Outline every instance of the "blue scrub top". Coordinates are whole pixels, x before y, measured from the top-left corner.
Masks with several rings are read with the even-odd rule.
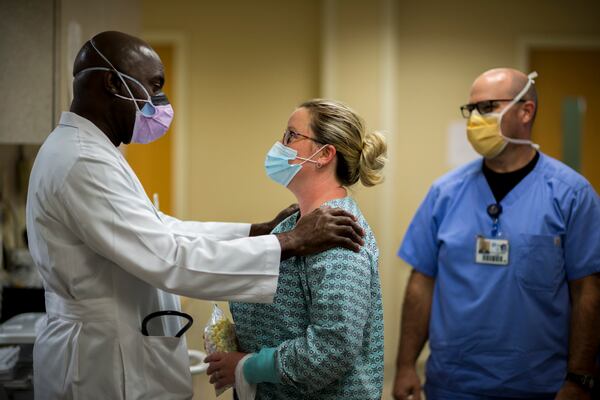
[[[431,355],[427,364],[427,385],[457,392],[512,397],[547,394],[558,391],[564,380],[567,359],[570,310],[568,281],[581,278],[600,271],[600,199],[589,183],[581,176],[560,162],[541,153],[537,165],[501,202],[500,226],[503,238],[509,240],[509,263],[504,266],[475,263],[477,235],[491,237],[492,221],[486,210],[487,206],[496,202],[482,171],[482,160],[477,160],[449,173],[434,183],[410,225],[398,254],[406,262],[425,275],[436,278],[435,282],[429,333]]]

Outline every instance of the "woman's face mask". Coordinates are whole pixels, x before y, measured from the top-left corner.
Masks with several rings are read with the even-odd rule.
[[[119,94],[114,95],[125,100],[133,101],[136,107],[136,115],[131,139],[131,143],[137,143],[144,144],[152,142],[163,136],[169,128],[174,116],[174,111],[166,95],[162,92],[157,95],[151,96],[143,85],[139,81],[132,77],[117,70],[112,64],[96,47],[92,41],[89,42],[99,55],[109,64],[111,68],[103,67],[92,67],[84,69],[78,73],[91,70],[112,71],[116,72],[127,90],[129,97],[123,96]],[[126,81],[126,79],[138,85],[142,90],[145,95],[146,99],[136,99]],[[137,102],[143,102],[144,106],[140,109]]]
[[[540,147],[530,140],[509,138],[503,135],[501,131],[501,126],[502,118],[509,109],[515,104],[520,101],[533,83],[538,73],[533,72],[528,77],[528,81],[526,85],[512,101],[500,112],[487,113],[482,115],[476,110],[473,110],[467,122],[467,135],[468,139],[475,151],[484,157],[490,159],[499,155],[504,149],[508,143],[527,144],[537,149]]]
[[[317,163],[317,162],[311,159],[328,145],[324,145],[308,158],[297,157],[297,151],[277,141],[270,149],[265,159],[265,169],[267,176],[276,182],[286,187],[287,187],[292,180],[301,169],[306,162]],[[304,160],[298,164],[290,164],[290,161],[297,160],[295,159]]]

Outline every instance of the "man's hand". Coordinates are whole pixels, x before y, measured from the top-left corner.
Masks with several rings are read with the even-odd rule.
[[[318,253],[336,247],[344,247],[353,251],[358,252],[364,243],[362,239],[364,232],[357,222],[355,217],[344,210],[336,208],[324,208],[318,208],[306,215],[302,216],[293,230],[288,232],[277,234],[282,249],[281,258],[283,260],[293,256],[298,256]]]
[[[205,358],[204,362],[209,363],[209,368],[207,369],[207,373],[210,377],[209,383],[214,384],[215,388],[218,389],[235,383],[235,370],[238,363],[247,353],[235,352],[217,352]]]
[[[559,392],[557,393],[556,400],[591,400],[591,394],[583,388],[573,382],[569,381],[565,381],[565,382]]]
[[[277,214],[275,218],[269,222],[254,224],[251,225],[249,236],[253,236],[268,235],[278,224],[291,215],[295,213],[299,210],[298,204],[292,204]]]
[[[401,367],[397,369],[393,390],[393,396],[395,400],[421,400],[421,383],[416,371],[416,367]]]

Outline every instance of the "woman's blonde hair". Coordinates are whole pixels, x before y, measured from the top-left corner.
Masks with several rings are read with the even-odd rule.
[[[365,135],[364,120],[345,104],[332,100],[314,99],[303,103],[298,107],[308,109],[311,119],[310,126],[315,135],[315,139],[320,143],[333,145],[336,149],[337,159],[336,176],[342,185],[347,186],[355,184],[359,179],[364,186],[373,186],[383,181],[382,170],[386,162],[387,145],[384,136],[376,131]]]

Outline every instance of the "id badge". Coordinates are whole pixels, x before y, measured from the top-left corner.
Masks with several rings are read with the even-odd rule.
[[[482,264],[503,265],[507,265],[509,260],[509,241],[505,239],[493,239],[484,237],[479,235],[476,242],[476,262]]]

